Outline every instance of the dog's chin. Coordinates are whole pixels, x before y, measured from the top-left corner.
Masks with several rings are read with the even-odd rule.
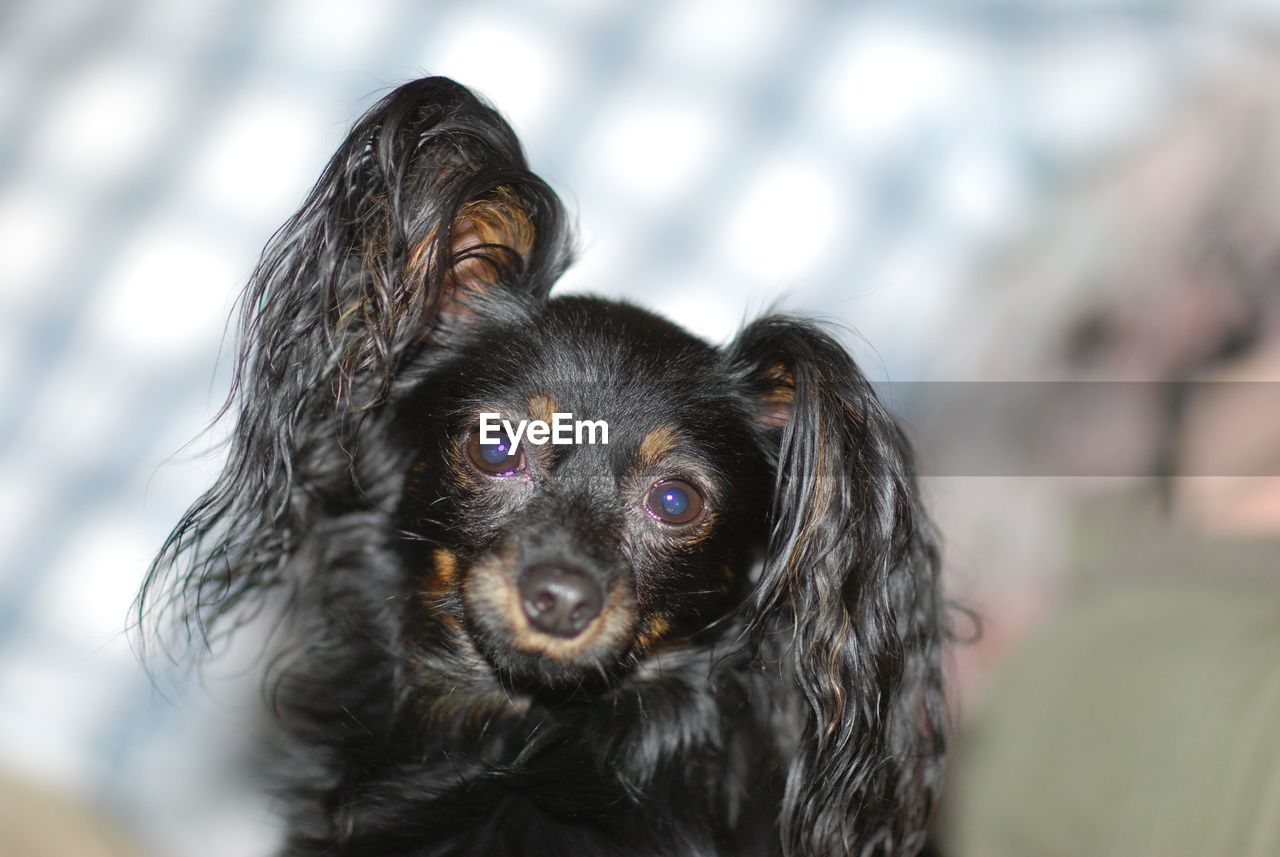
[[[474,646],[489,664],[502,684],[513,691],[535,695],[572,696],[597,693],[608,689],[625,673],[634,659],[631,654],[636,645],[635,622],[629,610],[620,610],[601,618],[579,637],[567,639],[537,632],[523,623],[513,625],[500,616],[484,611],[468,611],[467,624]]]
[[[608,691],[626,672],[626,658],[619,654],[604,653],[566,657],[526,651],[500,645],[484,653],[502,684],[513,691],[533,696],[566,699],[585,695],[589,696]]]

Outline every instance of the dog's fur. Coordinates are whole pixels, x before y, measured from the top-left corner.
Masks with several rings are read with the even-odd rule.
[[[284,609],[283,646],[270,677],[289,801],[288,855],[912,855],[918,850],[940,785],[944,740],[938,552],[917,498],[907,444],[844,349],[811,323],[776,315],[757,320],[721,349],[627,303],[546,295],[569,261],[567,220],[553,191],[530,171],[510,127],[462,86],[432,77],[397,88],[358,122],[299,211],[271,241],[243,299],[243,336],[232,402],[238,414],[224,473],[176,527],[151,569],[140,608],[167,604],[200,635],[230,630],[275,602]],[[483,473],[466,451],[482,410],[518,419],[561,411],[610,424],[608,445],[526,446],[522,470],[506,477]],[[541,633],[524,619],[514,581],[533,562],[571,563],[599,581],[607,603],[589,628],[571,639]],[[696,520],[673,526],[645,507],[651,485],[668,478],[684,479],[704,500]]]

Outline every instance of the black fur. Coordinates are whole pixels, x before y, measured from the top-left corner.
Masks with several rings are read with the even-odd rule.
[[[233,407],[237,420],[224,473],[176,527],[152,567],[139,606],[163,605],[196,640],[236,627],[272,603],[284,605],[283,645],[270,676],[289,807],[288,855],[910,855],[917,852],[941,782],[945,716],[940,671],[942,615],[933,535],[917,500],[908,446],[843,348],[811,323],[776,315],[757,320],[720,349],[639,308],[599,299],[546,297],[568,260],[567,220],[553,192],[529,170],[509,126],[459,84],[433,77],[397,88],[357,124],[298,213],[276,234],[246,292]],[[613,600],[587,635],[562,645],[523,628],[519,604],[503,612],[514,579],[535,561],[583,568]],[[492,477],[470,462],[466,448],[481,410],[522,417],[537,403],[610,425],[609,445],[526,446],[522,472]],[[676,476],[696,487],[706,506],[694,523],[673,527],[645,509],[649,486]]]

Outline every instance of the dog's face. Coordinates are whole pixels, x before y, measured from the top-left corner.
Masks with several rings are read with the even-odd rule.
[[[756,408],[723,354],[659,317],[623,304],[570,298],[534,302],[497,298],[469,310],[431,360],[401,426],[416,451],[400,509],[402,528],[419,549],[410,551],[420,597],[411,625],[445,625],[464,633],[506,684],[529,688],[573,688],[615,678],[654,650],[703,633],[734,609],[746,589],[752,556],[762,542],[770,479]],[[496,414],[518,431],[519,421],[553,423],[561,413],[563,443],[537,443],[500,432],[501,444],[482,443],[481,414]]]

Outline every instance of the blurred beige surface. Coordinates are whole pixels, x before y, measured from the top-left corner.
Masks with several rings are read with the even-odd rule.
[[[951,854],[962,857],[1268,857],[1280,854],[1280,665],[1280,587],[1224,586],[1152,586],[1101,601],[1069,614],[1025,652],[999,682],[963,744],[952,789]]]
[[[1272,857],[1280,853],[1280,570],[1280,535],[1251,535],[1198,528],[1160,511],[1151,492],[1118,492],[1092,498],[1075,512],[1063,609],[1009,659],[985,693],[962,734],[949,788],[946,854],[956,857]]]
[[[75,801],[8,773],[0,772],[0,854],[4,857],[138,857],[140,852],[126,844],[123,838],[104,821],[89,812]]]

